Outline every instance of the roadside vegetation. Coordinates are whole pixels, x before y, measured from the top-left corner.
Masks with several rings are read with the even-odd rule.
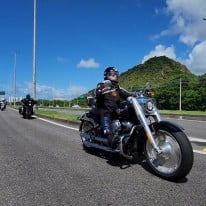
[[[132,90],[139,89],[147,87],[153,91],[157,106],[161,110],[179,110],[179,104],[181,97],[181,105],[183,110],[190,111],[206,111],[206,74],[200,75],[199,76],[191,73],[187,67],[165,56],[155,57],[151,58],[144,63],[136,66],[121,74],[119,78],[120,85],[125,88]]]
[[[41,116],[48,117],[48,118],[64,120],[66,121],[79,122],[79,115],[76,115],[68,114],[56,111],[50,110],[52,109],[45,110],[37,109],[39,110],[35,110],[35,114]],[[205,112],[199,111],[188,111],[166,110],[161,110],[159,111],[161,115],[178,115],[183,116],[185,115],[190,116],[205,116],[206,118],[206,110]],[[82,112],[84,111],[83,109]]]
[[[35,110],[35,114],[41,116],[47,117],[55,119],[65,120],[69,121],[78,122],[79,120],[79,115],[73,115],[60,112],[56,111],[48,110]]]
[[[171,110],[159,110],[160,114],[171,115],[181,115],[185,116],[183,115],[196,116],[206,116],[206,111],[185,111]]]

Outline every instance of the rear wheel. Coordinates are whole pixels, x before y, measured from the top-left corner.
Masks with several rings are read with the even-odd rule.
[[[82,121],[80,127],[81,129],[79,130],[83,133],[87,133],[89,135],[95,135],[92,129],[93,129],[93,124],[89,121]],[[88,141],[85,139],[86,138],[81,136],[81,139],[83,144],[83,148],[87,150],[91,148],[89,147],[85,144],[85,141]]]
[[[161,155],[157,153],[151,144],[147,141],[145,149],[146,158],[148,163],[153,171],[162,177],[173,180],[175,180],[183,178],[189,173],[192,167],[193,163],[193,152],[191,144],[188,139],[186,135],[181,131],[176,132],[172,132],[168,131],[168,129],[162,127],[157,131],[156,132],[155,137],[155,141],[158,146],[162,151]]]

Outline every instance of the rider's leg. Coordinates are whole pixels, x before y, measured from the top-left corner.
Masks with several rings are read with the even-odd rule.
[[[111,119],[107,116],[102,116],[101,119],[101,124],[103,128],[104,135],[108,140],[109,145],[112,147],[113,139],[113,135],[111,129]]]

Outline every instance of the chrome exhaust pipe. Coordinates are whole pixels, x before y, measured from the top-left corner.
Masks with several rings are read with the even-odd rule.
[[[117,149],[113,150],[111,147],[107,146],[99,145],[99,144],[87,141],[83,141],[83,143],[86,147],[90,147],[102,150],[108,152],[118,153],[121,151]]]
[[[124,157],[130,160],[134,159],[133,158],[133,156],[130,156],[124,153],[123,148],[123,141],[126,137],[127,138],[125,143],[127,143],[128,142],[136,127],[137,126],[133,126],[133,127],[130,132],[129,135],[125,136],[121,136],[120,139],[119,150],[120,148],[120,154]]]
[[[108,145],[108,139],[100,137],[95,136],[84,132],[82,132],[81,131],[80,136],[86,140],[86,141],[95,140],[104,144]]]

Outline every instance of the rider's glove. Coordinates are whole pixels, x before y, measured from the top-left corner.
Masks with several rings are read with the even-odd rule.
[[[110,90],[112,88],[110,87],[105,87],[103,88],[102,88],[101,92],[102,90],[102,94],[103,93]]]

